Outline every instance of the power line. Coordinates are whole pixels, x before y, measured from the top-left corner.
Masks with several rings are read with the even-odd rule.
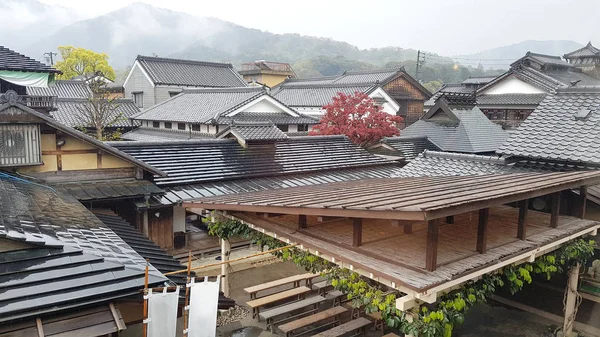
[[[416,66],[415,79],[418,81],[420,81],[420,70],[425,63],[425,59],[426,55],[419,50],[418,51]]]
[[[54,61],[53,56],[55,56],[58,54],[54,52],[47,52],[42,55],[47,56],[46,59],[50,58],[49,59],[50,61],[50,65],[52,66],[54,65]]]

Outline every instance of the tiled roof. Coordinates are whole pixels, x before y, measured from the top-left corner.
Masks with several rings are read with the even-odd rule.
[[[245,142],[252,141],[272,141],[283,140],[289,137],[272,123],[267,124],[261,123],[236,123],[229,126],[229,127],[225,134],[230,134]]]
[[[377,85],[370,83],[364,84],[343,84],[303,85],[280,85],[272,90],[271,94],[280,101],[291,107],[322,107],[332,102],[332,98],[339,93],[343,93],[347,95],[351,95],[357,92],[362,92],[368,94],[377,88]]]
[[[0,45],[0,70],[22,71],[27,72],[34,72],[57,73],[61,72],[54,68],[43,63],[21,54]]]
[[[385,160],[373,155],[353,144],[345,136],[311,136],[307,137],[294,137],[271,144],[256,144],[243,149],[234,139],[147,143],[145,142],[111,142],[112,145],[142,161],[167,172],[169,177],[155,177],[155,183],[159,186],[176,185],[244,178],[269,177],[279,175],[305,173],[325,170],[374,165],[386,162]]]
[[[177,141],[195,139],[207,139],[214,138],[213,134],[186,131],[178,130],[174,130],[156,129],[142,126],[131,131],[124,133],[121,137],[122,139],[132,141],[148,142],[163,141]]]
[[[122,199],[136,197],[142,197],[149,195],[163,194],[165,191],[159,188],[151,182],[146,180],[139,180],[132,177],[127,179],[117,179],[97,181],[91,181],[71,182],[52,184],[51,186],[59,192],[71,195],[79,201],[92,201],[116,199]]]
[[[198,123],[205,123],[211,121],[215,121],[223,114],[230,112],[259,97],[267,94],[263,88],[253,87],[244,87],[241,88],[199,89],[187,90],[134,116],[135,119],[141,120],[168,121]]]
[[[372,71],[352,72],[346,72],[336,79],[333,83],[342,84],[376,83],[375,82],[383,83],[391,79],[397,75],[399,72],[404,70],[401,68],[395,68],[391,69],[384,69]]]
[[[218,124],[229,124],[232,122],[240,123],[249,122],[269,122],[277,125],[280,124],[318,124],[319,120],[314,117],[308,116],[298,113],[299,117],[295,117],[283,112],[279,113],[261,112],[241,112],[231,116],[221,116],[218,120]]]
[[[435,105],[435,102],[445,93],[463,93],[467,94],[469,93],[473,93],[475,89],[473,87],[469,87],[461,83],[455,84],[457,83],[452,83],[448,84],[444,84],[439,90],[435,92],[431,98],[424,103],[426,107]]]
[[[400,177],[444,176],[457,176],[481,174],[487,174],[508,173],[512,169],[506,166],[504,159],[494,156],[486,156],[470,154],[440,152],[432,151],[424,151],[397,172],[395,176]]]
[[[513,68],[517,67],[522,64],[532,61],[539,64],[540,66],[545,67],[550,65],[555,66],[559,66],[564,68],[573,67],[569,63],[564,60],[559,56],[550,55],[528,52],[525,55],[514,62],[510,65],[512,69]]]
[[[56,110],[50,112],[51,116],[59,122],[70,127],[77,127],[81,126],[88,127],[93,127],[90,122],[90,118],[86,118],[89,114],[85,107],[91,108],[91,103],[86,99],[58,99],[55,104]],[[131,121],[130,118],[141,111],[131,99],[115,99],[114,103],[116,107],[109,118],[106,119],[114,122],[108,127],[131,127],[140,125],[140,121]],[[89,125],[82,125],[87,123]]]
[[[558,70],[550,71],[546,71],[545,74],[560,82],[564,87],[571,87],[572,83],[576,83],[575,86],[600,85],[600,80],[594,78],[576,69],[572,71],[556,71]]]
[[[84,81],[74,80],[57,80],[47,88],[37,87],[27,87],[26,90],[28,95],[43,96],[55,96],[59,98],[87,98],[91,95],[91,91],[88,84]]]
[[[305,186],[335,182],[377,178],[388,178],[393,176],[402,169],[397,163],[388,163],[365,167],[343,168],[331,170],[298,174],[246,179],[236,179],[221,181],[178,186],[174,187],[166,187],[167,193],[161,197],[155,197],[158,202],[165,205],[172,204],[201,197],[222,195],[235,193],[271,190],[282,188],[301,186]]]
[[[471,109],[449,109],[441,99],[423,118],[405,129],[401,133],[401,138],[427,137],[427,139],[443,151],[470,153],[477,153],[494,152],[506,139],[509,135],[500,126],[493,123],[483,114],[479,108],[475,107]]]
[[[153,81],[156,84],[172,85],[206,87],[241,87],[247,85],[246,81],[241,77],[233,67],[232,64],[165,58],[142,56],[138,56],[137,60]]]
[[[511,156],[524,157],[535,159],[540,159],[586,163],[593,164],[600,164],[600,128],[596,127],[600,120],[600,87],[588,88],[583,87],[560,90],[555,94],[548,96],[520,126],[499,149],[498,153]]]
[[[406,161],[411,160],[415,158],[418,154],[426,150],[439,151],[439,148],[425,137],[408,138],[398,137],[390,137],[385,139],[381,142],[391,147],[397,151],[399,156],[402,156]]]
[[[493,95],[480,95],[476,97],[477,103],[479,107],[485,106],[496,105],[500,106],[511,105],[533,105],[537,106],[546,96],[548,94],[495,94]]]
[[[484,76],[480,77],[470,77],[462,81],[461,84],[470,85],[479,85],[486,84],[490,82],[496,78],[498,76]]]
[[[81,308],[90,304],[106,302],[116,298],[137,295],[144,285],[144,272],[146,261],[102,222],[71,196],[58,194],[50,188],[19,179],[6,176],[0,178],[0,238],[13,241],[28,248],[1,252],[2,270],[0,274],[0,322],[57,312],[68,309]],[[149,284],[156,286],[168,280],[151,265]]]
[[[579,49],[564,55],[565,58],[582,57],[594,56],[598,56],[600,54],[600,50],[595,47],[590,43],[592,42],[587,42],[589,43],[585,46]]]

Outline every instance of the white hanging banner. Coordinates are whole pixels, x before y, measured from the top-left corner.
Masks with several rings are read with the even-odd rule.
[[[148,332],[147,337],[175,337],[176,335],[177,312],[178,308],[179,286],[175,292],[167,292],[166,286],[163,291],[164,292],[154,293],[149,288],[148,299],[148,317],[147,322]]]
[[[216,282],[209,282],[206,277],[204,281],[196,284],[192,278],[190,302],[189,308],[188,337],[215,337],[216,333],[216,322],[218,306],[220,280],[218,277]]]

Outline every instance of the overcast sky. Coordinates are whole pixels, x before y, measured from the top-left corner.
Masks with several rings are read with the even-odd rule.
[[[265,30],[275,33],[294,33],[331,38],[348,42],[363,48],[388,46],[392,45],[408,48],[423,49],[445,55],[465,54],[528,40],[573,40],[584,44],[590,39],[600,46],[600,0],[592,0],[395,0],[307,0],[293,1],[211,0],[142,0],[155,6],[202,16],[212,16],[247,27]],[[119,8],[137,1],[127,0],[104,0],[100,3],[86,0],[39,0],[44,3],[72,8],[90,18]]]

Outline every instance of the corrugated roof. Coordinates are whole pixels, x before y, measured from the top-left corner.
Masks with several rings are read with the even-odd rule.
[[[12,50],[3,46],[0,46],[0,70],[20,71],[31,72],[57,73],[61,73],[57,69],[19,53]]]
[[[158,186],[177,185],[235,179],[243,179],[290,174],[306,173],[327,170],[380,164],[386,161],[353,144],[345,136],[312,136],[308,137],[295,137],[269,144],[255,144],[244,149],[234,139],[151,143],[139,142],[111,142],[111,145],[148,164],[161,169],[168,173],[168,177],[156,177],[155,182]]]
[[[257,87],[244,87],[240,88],[200,89],[187,90],[132,117],[139,120],[168,121],[198,123],[205,123],[211,121],[215,121],[223,114],[230,112],[259,97],[267,94],[263,88]]]
[[[495,152],[508,136],[507,132],[497,125],[492,122],[483,114],[479,108],[475,107],[471,109],[451,109],[444,103],[445,109],[437,106],[443,102],[439,101],[423,118],[402,130],[400,138],[406,138],[425,137],[443,151],[471,153],[476,153]]]
[[[48,187],[5,176],[0,178],[0,238],[31,246],[27,249],[1,252],[2,269],[0,307],[0,323],[46,313],[56,313],[62,310],[84,307],[92,303],[107,302],[113,299],[139,294],[144,285],[144,272],[146,261],[102,222],[71,196],[57,193]],[[168,280],[151,265],[149,284],[156,286]]]
[[[89,86],[86,81],[70,80],[57,80],[46,88],[36,87],[26,87],[27,93],[28,95],[41,96],[55,96],[59,98],[86,98],[90,97],[91,93]]]
[[[140,56],[136,59],[153,81],[156,84],[172,85],[206,87],[243,87],[247,86],[247,82],[240,76],[230,63],[223,63],[188,60],[167,58]]]
[[[596,127],[600,120],[600,87],[593,88],[575,88],[560,90],[555,94],[548,95],[545,99],[508,139],[498,150],[498,153],[511,156],[550,160],[565,161],[576,163],[600,164],[600,128]],[[583,109],[589,110],[589,115],[584,119],[574,117]]]
[[[51,116],[59,122],[70,127],[94,127],[91,122],[91,118],[88,117],[91,107],[91,103],[86,99],[58,99],[55,104],[56,110],[50,112]],[[108,127],[126,127],[139,126],[141,122],[129,119],[141,111],[131,99],[114,99],[115,108],[107,118],[107,120],[112,122]]]

